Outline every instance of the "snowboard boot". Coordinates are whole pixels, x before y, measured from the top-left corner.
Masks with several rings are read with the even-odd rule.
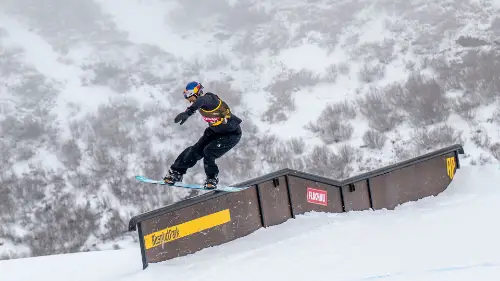
[[[216,189],[218,184],[219,180],[217,176],[217,175],[214,177],[207,177],[204,184],[204,188],[207,189],[211,190],[212,189]]]
[[[183,174],[182,174],[177,171],[171,169],[167,172],[170,173],[163,178],[163,179],[165,183],[169,185],[173,185],[176,182],[182,182],[183,176]]]

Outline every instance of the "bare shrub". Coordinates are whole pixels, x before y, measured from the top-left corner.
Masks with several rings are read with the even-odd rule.
[[[497,50],[487,51],[471,50],[462,57],[462,62],[455,66],[461,68],[462,79],[465,90],[471,93],[476,93],[480,98],[481,104],[487,105],[494,101],[497,98],[500,91],[500,77],[497,75],[500,71],[500,54]]]
[[[111,210],[109,215],[107,216],[103,226],[107,229],[107,231],[104,235],[100,237],[102,241],[103,240],[111,239],[115,238],[124,233],[124,232],[127,228],[127,224],[123,218],[121,218],[121,217],[118,210]]]
[[[290,150],[297,155],[304,153],[306,144],[304,140],[305,139],[303,139],[299,137],[294,137],[287,141],[287,144]]]
[[[11,185],[11,189],[13,198],[22,198],[28,202],[32,204],[41,200],[46,197],[46,184],[43,180],[47,178],[47,174],[42,170],[35,170],[28,175],[24,175],[24,177],[20,178],[19,181]],[[29,204],[24,205],[29,207]]]
[[[305,159],[306,166],[310,172],[317,174],[321,176],[333,178],[338,179],[343,179],[349,175],[350,170],[349,166],[347,162],[343,162],[341,158],[330,149],[326,146],[315,146],[312,151],[310,155]]]
[[[97,136],[97,140],[108,147],[115,147],[123,149],[125,151],[130,151],[136,143],[134,136],[144,136],[144,134],[132,134],[135,133],[139,133],[143,126],[142,127],[143,118],[138,118],[141,112],[137,105],[137,103],[134,99],[124,98],[117,98],[108,104],[99,106],[97,114],[93,116],[89,116],[89,124],[91,124],[92,132]]]
[[[97,230],[98,224],[98,219],[89,203],[84,206],[75,205],[74,197],[68,195],[60,198],[46,208],[34,210],[33,218],[37,223],[24,239],[31,249],[33,256],[78,252],[88,238],[90,234]],[[52,231],[46,231],[45,227],[38,228],[37,226],[49,226]]]
[[[107,86],[119,93],[123,93],[129,91],[132,85],[130,73],[117,64],[112,62],[101,61],[92,65],[86,65],[82,68],[85,70],[92,70],[95,74],[93,79],[89,79],[87,82],[93,85]]]
[[[360,112],[368,119],[370,127],[381,132],[385,132],[391,130],[403,121],[403,118],[391,104],[388,99],[386,90],[382,91],[376,88],[371,88],[369,92],[365,96],[363,99],[357,100],[360,108]]]
[[[293,98],[293,93],[304,87],[306,87],[314,85],[320,81],[319,75],[314,74],[311,70],[303,69],[299,71],[288,70],[275,77],[274,82],[265,89],[271,93],[272,97],[269,108],[264,114],[261,121],[267,121],[272,123],[278,121],[283,121],[287,119],[286,111],[291,111],[295,109],[295,104]]]
[[[292,96],[283,94],[281,95],[276,95],[271,98],[268,109],[266,110],[261,118],[262,121],[266,121],[272,123],[284,121],[288,120],[287,112],[295,110],[295,102]]]
[[[338,142],[347,140],[351,138],[354,128],[348,121],[356,117],[356,111],[353,105],[345,102],[335,104],[327,105],[323,110],[315,123],[310,122],[305,128],[318,135],[321,140],[327,144],[330,144],[334,142]]]
[[[212,69],[219,68],[227,66],[230,62],[229,58],[225,55],[219,52],[218,53],[210,54],[207,60],[206,64],[210,66],[211,68]]]
[[[393,60],[396,57],[392,54],[394,53],[395,39],[384,39],[384,41],[380,43],[379,42],[373,43],[364,43],[359,46],[352,54],[355,58],[363,58],[365,61],[370,60],[375,60],[380,62],[386,64]]]
[[[1,181],[0,182],[0,218],[4,217],[3,216],[8,214],[14,210],[15,204],[13,193],[13,191],[9,187],[13,180],[7,179],[3,178],[5,177],[0,177]]]
[[[406,141],[402,142],[394,143],[393,147],[393,151],[397,160],[398,161],[402,161],[407,160],[416,156],[418,153],[417,149],[415,149],[414,144],[410,143],[410,141]]]
[[[459,91],[463,90],[462,87],[462,67],[457,65],[453,62],[448,61],[448,59],[444,55],[440,55],[432,58],[426,58],[422,59],[423,68],[432,68],[437,74],[437,78],[443,85],[443,89],[446,91],[455,90]]]
[[[215,81],[210,81],[205,87],[205,91],[212,92],[220,96],[223,100],[227,102],[230,107],[233,108],[241,104],[242,96],[242,91],[233,88],[231,83],[233,79],[229,78],[224,81],[223,80]]]
[[[498,108],[497,108],[493,115],[493,119],[496,123],[500,125],[500,107]]]
[[[385,74],[385,65],[381,64],[376,64],[378,65],[373,66],[366,64],[364,64],[364,65],[360,70],[358,73],[358,76],[361,81],[365,83],[371,83],[377,80],[379,80],[383,78]]]
[[[339,159],[342,163],[349,164],[354,162],[355,161],[357,152],[355,148],[350,145],[346,144],[343,145],[342,144],[338,150],[338,155]]]
[[[337,80],[339,74],[339,70],[337,66],[335,65],[331,65],[327,67],[326,67],[325,71],[324,80],[327,82],[333,83],[334,82]]]
[[[396,56],[394,54],[394,49],[396,42],[394,39],[384,39],[384,41],[380,44],[376,44],[373,48],[374,53],[377,59],[382,63],[387,64],[393,60],[394,60]]]
[[[324,111],[329,116],[337,116],[344,120],[354,119],[356,117],[357,113],[355,108],[353,104],[349,103],[348,101],[344,101],[327,106]]]
[[[496,142],[498,143],[495,143],[489,147],[489,150],[495,158],[495,159],[500,160],[500,143]]]
[[[429,131],[425,128],[418,130],[414,133],[412,137],[412,141],[416,144],[418,149],[428,150],[432,149],[433,150],[441,148],[445,146],[456,144],[463,144],[464,142],[462,138],[462,132],[456,132],[451,126],[447,125],[441,125]]]
[[[434,79],[429,79],[418,73],[411,73],[403,86],[394,85],[392,91],[388,91],[389,97],[389,101],[395,106],[407,113],[410,121],[415,126],[423,126],[438,123],[443,121],[449,116],[450,112],[444,90],[438,82]]]
[[[46,126],[41,119],[36,116],[25,116],[24,118],[18,119],[13,116],[7,116],[2,122],[2,133],[17,141],[32,141],[41,140],[43,136],[46,132],[47,127]]]
[[[480,105],[480,101],[477,97],[476,95],[470,94],[462,97],[458,97],[450,100],[453,111],[460,115],[460,116],[466,120],[472,120],[475,116],[475,109]]]
[[[405,69],[409,70],[410,71],[414,71],[416,67],[416,62],[411,60],[409,61],[407,61],[405,65]]]
[[[363,137],[364,144],[371,149],[379,149],[379,150],[383,148],[387,139],[387,138],[384,134],[374,130],[368,130],[370,131],[366,131]]]
[[[274,94],[290,94],[298,90],[303,87],[312,86],[319,82],[319,75],[318,75],[307,69],[301,69],[300,71],[288,70],[276,77],[275,82],[267,87],[266,90],[268,90]]]
[[[348,63],[341,63],[339,64],[338,64],[337,68],[339,73],[343,75],[348,75],[350,71],[350,68]]]
[[[80,162],[82,158],[82,153],[80,149],[77,144],[77,140],[73,138],[69,140],[68,140],[62,144],[59,148],[60,148],[58,157],[63,164],[69,169],[71,170],[75,170],[80,164]]]
[[[188,61],[184,61],[181,66],[182,74],[185,77],[200,77],[201,75],[202,70],[206,69],[208,67],[207,66],[206,62],[201,60],[201,58],[196,57]]]
[[[262,153],[260,158],[272,167],[276,169],[285,168],[292,159],[294,155],[290,150],[288,146],[283,142],[275,135],[266,135],[258,140],[259,145],[259,149]]]
[[[347,125],[343,124],[337,119],[322,119],[320,118],[317,122],[317,124],[313,124],[311,121],[307,126],[306,124],[306,129],[307,129],[318,135],[321,140],[327,144],[330,144],[334,142],[338,142],[342,141],[347,140],[351,137],[354,129],[353,129],[352,125],[348,124]]]
[[[481,148],[487,148],[490,146],[491,142],[491,140],[486,131],[484,130],[479,129],[478,131],[477,129],[471,137],[471,141],[472,140],[474,144]]]
[[[469,36],[460,36],[455,42],[463,47],[476,47],[488,45],[490,44],[487,41],[477,38]]]
[[[480,166],[488,164],[491,164],[492,162],[491,157],[486,155],[482,153],[480,153],[479,160],[479,164]]]

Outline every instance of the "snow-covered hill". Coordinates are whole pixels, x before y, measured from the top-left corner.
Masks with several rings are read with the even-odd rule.
[[[466,153],[462,163],[473,165],[497,163],[500,158],[499,53],[500,5],[499,1],[322,1],[204,1],[74,0],[2,0],[0,4],[0,213],[0,259],[122,247],[134,240],[125,231],[130,216],[179,200],[189,194],[180,190],[143,188],[132,179],[136,173],[162,177],[180,150],[196,141],[205,125],[196,115],[182,126],[173,123],[173,117],[187,106],[182,96],[182,88],[188,81],[197,80],[223,97],[244,121],[245,134],[239,145],[219,161],[222,182],[231,183],[248,179],[286,166],[339,179],[412,157],[453,143],[463,143]],[[200,181],[204,177],[201,164],[187,174],[185,181]]]
[[[258,230],[251,234],[222,245],[207,248],[190,255],[150,265],[146,270],[142,270],[140,250],[138,244],[125,249],[0,261],[0,274],[2,280],[17,281],[33,280],[44,281],[63,281],[67,280],[90,281],[136,281],[168,279],[189,281],[200,280],[288,280],[292,281],[315,280],[364,281],[369,280],[392,281],[466,281],[470,280],[495,281],[500,278],[500,245],[497,241],[500,231],[497,222],[497,215],[500,210],[500,190],[497,183],[500,179],[499,165],[465,166],[457,172],[454,182],[441,195],[403,204],[394,210],[363,211],[339,214],[307,213],[280,225]]]

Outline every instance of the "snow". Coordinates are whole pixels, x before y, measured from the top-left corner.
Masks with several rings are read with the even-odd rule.
[[[7,47],[21,47],[25,50],[24,58],[27,64],[31,64],[36,69],[40,72],[52,78],[65,80],[67,79],[71,80],[73,76],[78,76],[80,70],[77,68],[62,64],[57,61],[59,56],[43,38],[29,31],[29,27],[23,25],[19,22],[11,18],[6,15],[0,14],[0,26],[4,26],[7,27],[8,35],[2,42]]]
[[[140,1],[136,0],[124,2],[119,0],[105,1],[99,0],[98,2],[106,13],[111,14],[115,22],[120,29],[127,31],[129,40],[138,43],[156,45],[168,52],[172,52],[187,59],[191,59],[198,54],[206,53],[204,44],[192,44],[192,42],[181,37],[169,27],[167,14],[171,13],[179,5],[173,1],[166,3],[158,0],[152,1]]]
[[[247,236],[222,245],[207,248],[190,255],[150,265],[146,270],[142,270],[140,251],[138,244],[127,244],[125,249],[48,256],[0,261],[0,275],[2,280],[15,281],[19,280],[56,281],[76,280],[81,281],[139,281],[164,279],[189,281],[194,280],[291,280],[329,280],[440,281],[444,280],[463,281],[474,280],[491,281],[500,279],[500,228],[496,222],[500,207],[500,189],[497,184],[500,180],[500,168],[497,164],[478,167],[465,165],[458,170],[451,185],[440,195],[400,205],[394,210],[372,210],[333,214],[316,212],[306,213],[279,225],[259,230]]]
[[[278,58],[289,67],[294,69],[298,71],[304,68],[312,70],[320,70],[327,67],[334,62],[327,54],[326,50],[321,48],[316,44],[304,44],[297,47],[287,49],[281,53],[281,54]],[[310,54],[306,56],[298,54]]]
[[[474,36],[490,42],[495,40],[495,29],[487,29],[500,8],[500,1],[487,1],[481,10],[467,2],[442,4],[423,0],[409,3],[402,1],[373,2],[362,0],[345,9],[337,7],[352,1],[331,2],[327,1],[254,1],[248,9],[261,7],[273,12],[268,15],[247,13],[240,8],[235,13],[243,19],[234,20],[233,10],[227,10],[225,5],[245,5],[245,1],[222,0],[204,4],[191,1],[94,0],[108,19],[97,15],[95,19],[106,23],[102,30],[93,30],[80,34],[88,22],[65,25],[74,16],[55,5],[51,14],[58,15],[58,22],[31,20],[35,13],[12,0],[0,5],[0,56],[6,51],[20,50],[13,61],[29,69],[34,69],[54,84],[59,92],[50,111],[57,116],[57,124],[62,130],[49,148],[41,145],[30,160],[14,163],[5,174],[33,173],[33,165],[44,171],[61,171],[62,175],[82,173],[93,164],[90,155],[84,154],[81,166],[70,172],[58,158],[53,145],[74,137],[82,149],[89,148],[84,137],[71,134],[68,127],[70,121],[83,122],[86,115],[96,111],[99,106],[111,103],[112,98],[133,100],[140,106],[162,106],[158,114],[145,120],[153,141],[151,149],[160,155],[175,154],[199,137],[165,119],[164,112],[182,110],[186,105],[179,92],[179,100],[168,99],[174,88],[191,79],[206,83],[229,80],[232,88],[243,92],[241,105],[232,107],[237,115],[244,109],[249,111],[251,120],[259,129],[259,136],[270,132],[283,140],[300,137],[305,138],[307,150],[325,143],[304,127],[310,122],[315,122],[327,105],[346,101],[353,104],[366,93],[368,88],[404,81],[409,73],[408,62],[426,74],[432,74],[429,68],[421,69],[425,58],[459,57],[463,50],[454,42],[459,35]],[[251,278],[255,267],[272,272],[266,265],[285,258],[325,257],[331,264],[317,263],[332,270],[328,277],[349,280],[372,279],[397,280],[443,280],[455,275],[465,278],[467,274],[480,274],[498,271],[492,256],[472,261],[465,260],[464,255],[458,255],[456,263],[438,261],[421,264],[413,259],[411,252],[395,249],[380,257],[387,234],[370,222],[377,220],[393,233],[407,233],[398,247],[415,251],[418,258],[424,258],[423,250],[439,242],[428,241],[411,245],[430,234],[421,232],[419,238],[405,229],[416,231],[437,227],[444,220],[453,222],[455,215],[439,204],[450,198],[449,192],[437,198],[407,205],[394,212],[377,211],[339,215],[307,214],[274,229],[262,230],[244,239],[185,258],[155,266],[143,273],[139,268],[136,244],[116,240],[96,247],[102,250],[125,244],[126,250],[47,257],[0,263],[0,280],[4,280],[2,272],[11,272],[13,280],[28,280],[30,272],[1,271],[15,269],[16,262],[34,269],[32,276],[47,276],[58,267],[51,262],[68,262],[67,274],[62,276],[71,279],[78,275],[85,280],[156,278],[168,267],[167,273],[184,280],[182,274],[194,269],[191,276],[206,276],[201,268],[208,266],[208,278],[218,271],[227,272],[227,279],[239,271],[247,273],[243,278]],[[500,124],[491,121],[499,101],[478,107],[474,120],[466,120],[454,113],[444,122],[427,128],[448,124],[462,134],[466,154],[461,161],[464,165],[498,163],[487,148],[477,147],[472,138],[477,130],[486,131],[493,145],[500,137]],[[299,89],[291,95],[296,105],[286,121],[272,123],[261,119],[269,107],[273,94],[266,89],[282,71],[308,69],[323,79],[319,83]],[[410,144],[416,128],[404,123],[386,134],[388,140],[383,150],[360,149],[359,163],[353,163],[355,171],[372,163],[382,166],[396,160],[394,149]],[[106,80],[109,73],[99,74],[84,67],[99,62],[116,64],[127,74],[139,76],[144,69],[159,84],[149,84],[148,78],[132,77],[138,83],[120,94],[106,85],[85,84],[95,78]],[[7,117],[19,117],[16,111],[22,112],[22,98],[10,92],[11,85],[22,82],[23,75],[18,73],[3,78],[0,88],[0,121]],[[118,210],[124,219],[131,216],[143,202],[121,201],[103,184],[95,201],[109,200],[112,210]],[[369,128],[367,120],[357,109],[357,117],[348,121],[355,128],[350,140],[328,145],[335,151],[345,143],[357,148],[363,144],[362,136]],[[314,232],[307,237],[324,242],[326,253],[311,245],[309,253],[301,236],[292,236],[293,231],[304,232],[307,226],[313,226],[322,232],[345,233],[345,237],[332,234],[329,240]],[[458,21],[447,30],[439,30],[435,49],[424,51],[415,41],[426,41],[422,34],[438,29],[432,23]],[[369,83],[361,83],[358,73],[365,64],[376,66],[385,65],[385,77]],[[380,55],[369,54],[359,49],[363,44],[381,44],[394,41],[391,60]],[[1,236],[0,256],[12,253],[29,253],[30,249]],[[343,20],[342,27],[323,30],[312,11],[330,13],[328,21]],[[71,267],[73,262],[81,262],[90,268],[109,264],[102,259],[118,260],[123,259],[123,263],[111,265],[101,274]],[[136,153],[125,156],[131,159],[126,177],[143,172],[144,161]],[[289,280],[307,273],[314,278],[315,264],[304,263],[289,271]],[[234,47],[246,35],[251,35],[250,43],[263,43],[246,53]],[[295,241],[302,247],[298,254],[274,244],[282,238]],[[234,261],[254,258],[245,269],[217,253],[222,249],[237,257]],[[339,72],[331,82],[324,79],[330,66],[348,66],[347,72]],[[264,43],[275,38],[283,38],[284,44],[273,53]],[[38,222],[3,226],[17,234]],[[366,245],[373,237],[355,233],[369,228],[381,246]],[[169,141],[153,136],[155,130],[166,134],[179,133],[179,137]],[[361,244],[366,249],[374,267],[356,254]],[[274,168],[268,163],[259,164],[253,173],[265,174]],[[461,250],[465,241],[470,241],[456,225],[451,227],[463,241],[457,241]],[[217,16],[243,26],[219,26],[215,20]],[[113,36],[91,39],[84,36],[111,31]],[[436,216],[426,213],[421,202],[429,202]],[[346,263],[358,264],[362,261],[365,271],[353,270]],[[399,268],[406,259],[422,266]],[[64,192],[70,193],[79,188],[68,182]],[[259,34],[253,33],[246,20],[256,23]],[[85,203],[89,196],[81,191],[77,203]],[[210,64],[218,56],[223,56],[227,63]],[[189,71],[198,65],[207,66],[199,73]],[[51,39],[58,34],[68,35],[61,42]],[[88,245],[97,244],[99,239],[93,236],[88,238]],[[395,213],[417,225],[394,219]],[[445,260],[455,258],[439,252],[437,256]],[[250,248],[261,243],[268,245],[255,251]],[[337,253],[347,248],[344,262]],[[463,92],[450,92],[449,98],[459,97]],[[177,201],[186,194],[180,192],[172,196]],[[235,269],[223,269],[224,262],[229,262]],[[450,235],[444,224],[438,231]],[[484,172],[468,166],[464,171]],[[467,219],[469,213],[464,213],[465,221],[472,225],[476,223]],[[474,208],[488,214],[478,203]],[[273,250],[282,250],[281,254],[273,257]],[[443,235],[437,240],[448,246]],[[359,240],[349,239],[348,230]],[[108,214],[104,214],[99,218],[101,225]],[[308,23],[313,27],[299,33]],[[445,251],[453,251],[452,246],[444,247]],[[492,227],[477,221],[480,227]],[[376,58],[389,60],[382,64]],[[204,173],[198,173],[195,178],[202,178]],[[193,125],[201,120],[189,120]],[[279,231],[290,232],[288,237]],[[219,93],[223,96],[234,93]],[[397,8],[407,5],[411,8]]]

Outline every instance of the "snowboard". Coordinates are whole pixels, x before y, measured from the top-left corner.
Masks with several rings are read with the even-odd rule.
[[[215,189],[207,189],[202,186],[204,185],[196,184],[189,184],[181,182],[177,182],[172,185],[170,185],[166,184],[163,180],[157,180],[148,178],[148,177],[138,175],[134,177],[139,181],[141,182],[148,183],[162,185],[172,186],[184,188],[203,190],[210,191],[218,191],[233,192],[237,192],[249,188],[249,186],[237,187],[233,186],[217,185],[219,186]]]

